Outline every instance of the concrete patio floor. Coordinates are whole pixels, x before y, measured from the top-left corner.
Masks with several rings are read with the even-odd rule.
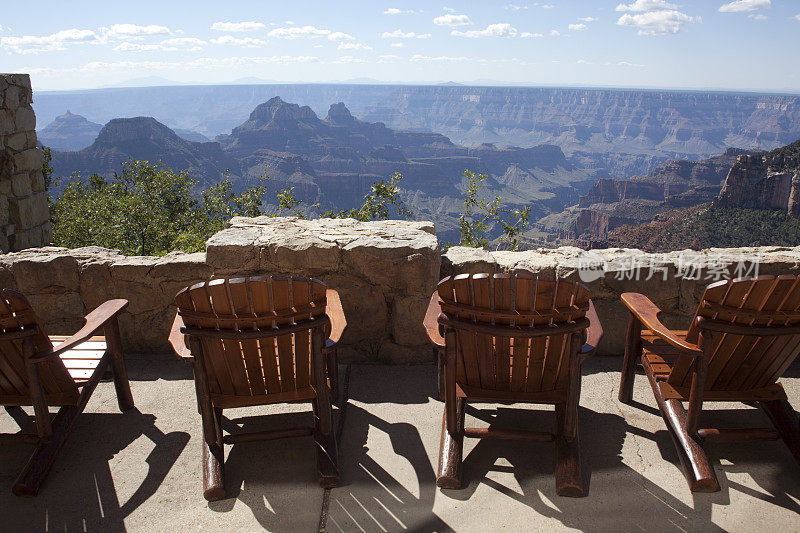
[[[708,445],[723,490],[717,493],[691,495],[682,473],[672,442],[659,415],[645,377],[636,378],[635,406],[621,405],[616,399],[621,358],[596,357],[584,363],[580,436],[589,495],[579,500],[555,496],[553,444],[466,439],[464,474],[469,483],[462,491],[441,491],[434,486],[443,406],[436,398],[435,366],[341,366],[341,379],[349,401],[335,415],[340,434],[341,487],[326,492],[316,484],[315,453],[310,437],[226,446],[227,500],[208,504],[202,497],[200,429],[190,368],[178,361],[130,357],[128,364],[137,411],[119,414],[112,382],[102,382],[73,431],[37,499],[22,499],[11,496],[10,487],[32,448],[17,443],[0,446],[0,528],[4,531],[170,531],[175,529],[241,531],[265,529],[275,531],[482,531],[504,528],[510,530],[659,531],[756,530],[795,531],[800,529],[800,468],[781,442]],[[234,423],[247,430],[311,424],[307,405],[225,411],[231,428]],[[483,405],[469,409],[470,425],[505,424],[552,427],[553,417],[549,409]],[[765,416],[753,408],[719,405],[720,411],[706,418],[722,425],[770,426]],[[794,364],[783,381],[793,405],[800,406],[800,365]],[[5,412],[0,417],[0,432],[16,431],[15,422]],[[265,419],[254,419],[253,414],[277,413]]]

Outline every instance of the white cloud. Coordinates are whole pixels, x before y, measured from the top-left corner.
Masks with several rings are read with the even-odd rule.
[[[415,10],[403,10],[396,8],[388,8],[382,13],[385,15],[392,15],[409,14],[413,14]]]
[[[339,41],[343,41],[345,40],[350,41],[354,40],[354,37],[350,35],[343,32],[334,32],[327,35],[329,40]]]
[[[576,24],[569,24],[567,28],[571,31],[584,31],[589,27],[584,23],[580,23]]]
[[[520,35],[521,38],[539,38],[543,36],[541,33],[523,32]]]
[[[717,10],[720,12],[745,12],[754,11],[771,7],[771,0],[736,0],[723,5]]]
[[[436,25],[454,27],[463,26],[472,24],[472,23],[468,16],[463,14],[459,15],[453,14],[451,13],[446,15],[440,16],[433,19],[433,23]]]
[[[473,38],[482,37],[502,37],[509,38],[517,36],[517,29],[507,23],[497,23],[488,25],[484,30],[472,30],[466,31],[452,30],[450,35]]]
[[[296,27],[283,27],[274,29],[269,32],[267,36],[286,39],[294,39],[302,37],[316,37],[330,35],[332,32],[326,29],[319,29],[313,26],[307,25],[308,26]]]
[[[335,63],[363,63],[367,62],[363,59],[352,56],[346,55],[348,56],[342,56],[338,58],[333,62]]]
[[[162,35],[170,35],[171,31],[167,27],[158,25],[150,25],[144,26],[132,24],[115,24],[107,28],[100,28],[105,36],[111,39],[131,39],[138,40],[145,36]]]
[[[750,13],[752,14],[748,14],[748,18],[750,18],[759,21],[764,21],[768,19],[768,17],[762,14],[754,14]]]
[[[399,29],[392,32],[384,32],[380,37],[386,39],[390,38],[409,39],[415,38],[422,39],[426,39],[431,37],[430,33],[423,34],[419,34],[414,32],[404,32]]]
[[[638,35],[655,35],[674,34],[679,32],[685,24],[693,22],[697,19],[684,13],[674,10],[667,10],[665,11],[652,11],[633,15],[626,13],[618,19],[617,25],[634,27],[638,28]]]
[[[442,56],[424,56],[426,55],[414,54],[410,59],[411,62],[452,62],[469,61],[471,58],[460,56],[462,57]]]
[[[66,50],[67,46],[81,44],[98,44],[103,42],[101,37],[92,30],[83,30],[72,28],[44,36],[32,36],[28,35],[19,37],[12,36],[0,38],[0,48],[19,54],[34,54],[46,51],[62,50]]]
[[[456,10],[453,8],[447,7],[443,7],[442,10],[449,13],[454,13]]]
[[[360,43],[346,42],[340,42],[337,48],[339,50],[372,50],[372,47]]]
[[[553,9],[555,6],[551,4],[544,4],[534,3],[534,5],[543,9]]]
[[[245,21],[243,22],[215,22],[211,25],[210,29],[218,31],[231,32],[244,32],[261,30],[267,27],[263,23],[254,21]]]
[[[378,58],[378,63],[388,63],[395,62],[401,59],[400,58],[400,57],[396,55],[379,55]]]
[[[793,18],[799,21],[800,21],[800,14],[798,14],[793,17]]]
[[[404,43],[400,42],[394,42],[396,43],[391,43],[390,46],[396,48],[400,48],[404,46]]]
[[[181,37],[177,38],[172,38],[161,41],[162,45],[174,46],[183,47],[190,47],[190,50],[194,50],[196,47],[200,47],[206,44],[206,42],[202,40],[197,38],[187,37]]]
[[[266,45],[267,41],[261,39],[249,37],[238,38],[231,35],[225,35],[218,38],[211,39],[211,43],[219,45],[229,45],[240,46],[250,48],[258,48]]]
[[[504,6],[504,9],[509,10],[517,11],[520,10],[528,9],[530,7],[526,5],[508,4]]]
[[[669,10],[677,9],[677,5],[666,2],[666,0],[636,0],[630,4],[620,4],[616,7],[615,11],[645,12],[646,11]]]
[[[582,17],[578,18],[578,20],[589,23],[592,22],[596,21],[599,19],[589,16],[591,17]]]
[[[626,61],[620,61],[616,63],[617,66],[629,68],[642,68],[645,66],[641,64],[638,64]]]
[[[160,44],[145,44],[125,41],[113,48],[114,51],[131,51],[135,52],[158,51],[178,51],[177,47]]]
[[[550,31],[550,35],[553,36],[557,36],[561,35],[559,31],[554,29]]]

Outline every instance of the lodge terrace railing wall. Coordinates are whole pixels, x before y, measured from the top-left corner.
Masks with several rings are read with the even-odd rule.
[[[598,354],[623,354],[628,313],[619,298],[623,292],[643,292],[664,311],[660,317],[669,327],[686,328],[706,286],[717,279],[739,275],[799,273],[800,249],[774,247],[678,251],[665,254],[651,254],[631,249],[583,250],[567,247],[516,252],[493,252],[455,246],[442,255],[432,223],[403,221],[307,220],[262,217],[256,219],[234,218],[229,227],[209,239],[206,253],[172,253],[162,257],[125,256],[115,251],[94,247],[75,249],[44,247],[0,255],[0,287],[16,289],[26,294],[50,333],[69,333],[82,325],[82,316],[108,298],[125,298],[131,303],[119,319],[126,351],[165,356],[172,351],[167,339],[175,312],[174,296],[182,287],[216,276],[280,273],[316,277],[340,293],[349,326],[340,346],[340,360],[394,363],[410,363],[434,360],[422,323],[429,297],[442,277],[456,273],[526,271],[545,278],[561,277],[583,283],[589,288],[605,332]]]

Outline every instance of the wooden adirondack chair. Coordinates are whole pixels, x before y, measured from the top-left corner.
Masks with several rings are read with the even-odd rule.
[[[557,450],[556,483],[558,495],[579,497],[584,493],[578,437],[578,407],[581,380],[580,369],[582,360],[593,353],[603,334],[586,286],[564,280],[540,280],[524,274],[466,274],[443,278],[431,299],[425,322],[429,338],[443,356],[444,410],[437,483],[440,488],[461,488],[462,438],[496,438],[545,442],[556,441]],[[464,428],[465,406],[467,401],[498,403],[534,403],[555,405],[556,433],[494,428]]]
[[[259,276],[246,278],[218,279],[184,288],[176,296],[178,311],[170,339],[179,356],[193,363],[199,412],[203,422],[203,465],[204,497],[210,501],[225,498],[223,445],[290,437],[315,436],[319,482],[324,488],[339,484],[336,441],[332,426],[331,389],[336,387],[336,345],[346,326],[338,294],[316,279]],[[311,401],[314,414],[314,427],[222,435],[222,409],[281,403]]]
[[[707,287],[688,331],[672,331],[658,320],[660,309],[642,294],[624,293],[621,298],[631,312],[619,395],[620,402],[631,403],[636,362],[641,361],[668,429],[676,445],[690,487],[693,492],[713,492],[719,490],[719,483],[702,445],[704,441],[743,441],[783,439],[793,455],[800,463],[800,432],[797,415],[792,408],[778,379],[800,352],[800,278],[790,275],[782,275],[721,281]],[[777,429],[706,429],[701,427],[700,420],[704,402],[758,402]],[[684,409],[682,402],[688,402],[688,411]]]
[[[124,363],[117,317],[128,305],[127,300],[108,300],[85,317],[86,325],[70,337],[46,335],[27,299],[15,290],[3,289],[0,293],[0,403],[18,421],[28,417],[19,406],[33,406],[37,433],[0,434],[0,440],[22,440],[36,445],[35,450],[15,482],[12,491],[16,496],[36,496],[78,415],[82,412],[95,388],[109,366],[112,370],[120,410],[124,411],[134,408],[133,400]],[[48,406],[61,406],[52,420]],[[94,336],[101,330],[105,336]]]

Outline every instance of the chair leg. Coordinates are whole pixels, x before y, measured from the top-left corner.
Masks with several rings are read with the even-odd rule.
[[[129,379],[125,365],[121,337],[118,322],[115,318],[105,326],[104,331],[106,338],[107,346],[109,353],[109,361],[114,381],[119,407],[122,413],[135,407],[130,387]]]
[[[315,423],[314,432],[314,437],[317,454],[317,464],[319,484],[324,488],[337,487],[340,483],[340,477],[338,467],[338,453],[335,435],[331,423],[327,424],[327,429],[323,422],[325,418],[331,419],[331,405],[328,397],[324,395],[312,401],[312,405]]]
[[[43,482],[47,476],[57,455],[65,441],[71,426],[80,411],[76,406],[62,406],[52,422],[52,435],[48,440],[40,439],[35,450],[16,480],[12,489],[13,494],[17,496],[36,496]]]
[[[773,401],[760,402],[762,409],[766,412],[779,434],[797,462],[800,463],[800,422],[797,414],[787,400],[771,400]]]
[[[333,349],[326,354],[326,361],[327,373],[330,384],[330,389],[333,403],[338,405],[339,396],[338,369],[338,353],[336,349]]]
[[[462,463],[464,428],[465,408],[466,400],[462,398],[456,398],[452,405],[446,401],[443,416],[437,482],[437,487],[448,489],[460,489],[462,485]],[[456,421],[456,431],[452,434],[448,429],[448,409],[455,410],[454,417]]]
[[[579,438],[577,428],[577,420],[575,420],[574,437],[568,439],[567,420],[567,409],[565,404],[556,404],[555,409],[557,429],[556,434],[556,469],[555,473],[556,485],[556,492],[559,496],[574,497],[582,497],[585,493],[583,484]]]
[[[224,447],[222,437],[222,409],[217,408],[213,408],[212,415],[215,427],[213,440],[209,440],[204,432],[202,443],[203,443],[203,474],[204,496],[207,501],[217,501],[225,498],[226,494],[224,486]]]
[[[687,414],[680,401],[676,399],[663,400],[658,393],[657,398],[661,412],[671,436],[675,444],[689,485],[692,492],[715,492],[721,490],[716,475],[705,451],[699,442],[690,436],[687,424]]]
[[[618,397],[619,401],[626,404],[632,401],[636,364],[641,357],[642,353],[641,332],[641,323],[631,312],[629,320],[626,338],[626,343]]]

